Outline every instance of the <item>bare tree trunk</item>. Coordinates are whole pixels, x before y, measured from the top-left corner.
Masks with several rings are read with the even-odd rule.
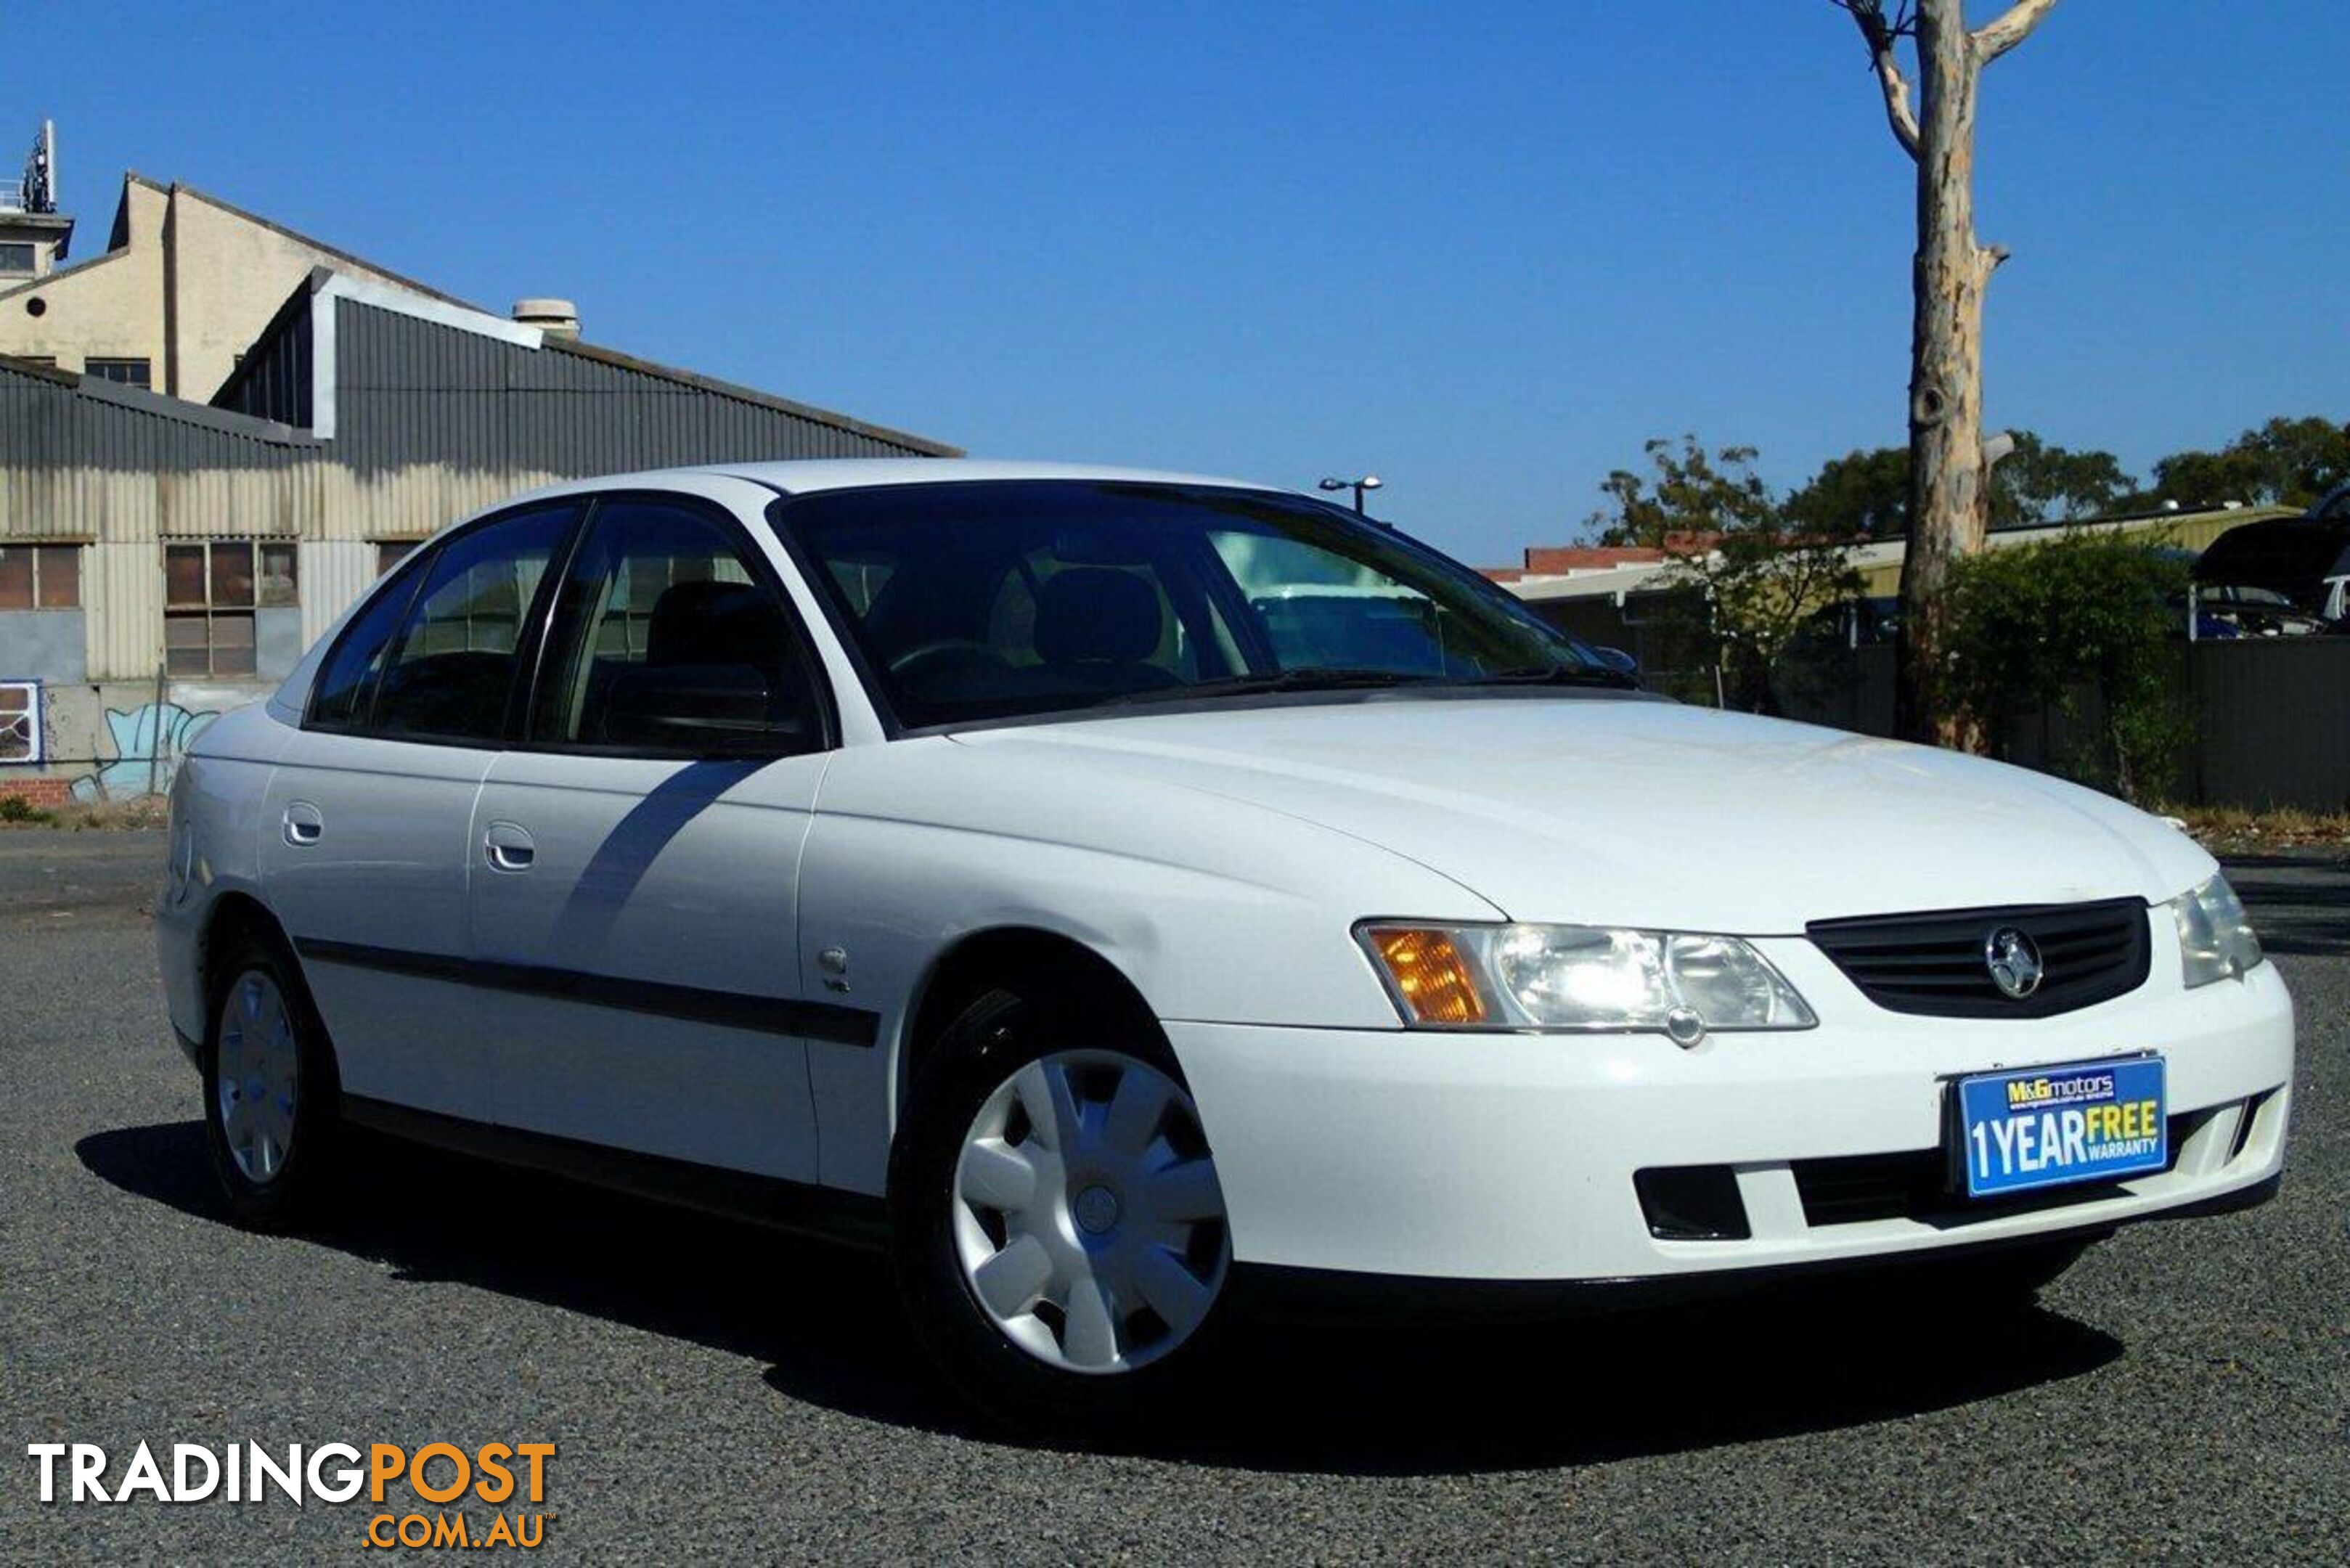
[[[1888,16],[1885,0],[1835,0],[1855,21],[1870,54],[1892,134],[1917,163],[1917,244],[1913,265],[1914,316],[1909,405],[1910,507],[1908,541],[1901,583],[1903,623],[1898,666],[1896,732],[1911,739],[1979,751],[1984,739],[1980,717],[1947,707],[1948,617],[1944,591],[1954,559],[1981,549],[1988,519],[1987,466],[1983,458],[1981,395],[1983,296],[1991,275],[2007,253],[1978,243],[1973,225],[1973,148],[1980,72],[2022,42],[2052,10],[2057,0],[2013,0],[1992,22],[1970,33],[1960,0],[1902,0]],[[1916,42],[1922,112],[1913,107],[1899,57],[1899,40],[1913,35]]]
[[[1908,738],[1971,750],[1981,747],[1981,724],[1974,715],[1950,711],[1939,695],[1947,659],[1945,587],[1953,560],[1981,549],[1989,514],[1981,413],[1984,288],[2002,254],[1978,244],[1973,226],[1973,149],[1981,53],[1966,26],[1960,0],[1921,0],[1916,26],[1921,85],[1910,400],[1910,535],[1901,581],[1903,620],[1897,708],[1897,727]]]

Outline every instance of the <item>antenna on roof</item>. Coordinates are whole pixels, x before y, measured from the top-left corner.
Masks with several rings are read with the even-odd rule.
[[[20,190],[21,211],[32,213],[56,213],[57,172],[54,119],[44,118],[32,149],[26,161]]]

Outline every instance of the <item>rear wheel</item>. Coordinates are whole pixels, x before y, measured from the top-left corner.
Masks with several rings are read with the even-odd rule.
[[[1212,1351],[1231,1252],[1221,1188],[1194,1101],[1156,1030],[1105,1009],[1047,1005],[1003,991],[975,1002],[948,1032],[919,1080],[892,1161],[892,1253],[919,1334],[949,1376],[987,1413],[1010,1426],[1095,1440],[1131,1437],[1167,1407],[1179,1383]]]
[[[204,1087],[207,1145],[232,1211],[241,1223],[261,1231],[290,1229],[316,1213],[338,1140],[338,1085],[330,1051],[297,970],[281,943],[262,936],[243,937],[222,957],[209,1028],[199,1061]]]

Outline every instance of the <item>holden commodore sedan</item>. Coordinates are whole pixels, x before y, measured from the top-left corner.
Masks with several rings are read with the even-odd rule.
[[[1864,1267],[1964,1302],[2022,1298],[2122,1223],[2258,1202],[2281,1172],[2293,1053],[2292,1003],[2213,861],[2177,829],[2103,795],[1984,760],[1651,699],[1481,577],[1406,536],[1311,498],[1194,476],[916,460],[758,464],[640,474],[543,490],[446,529],[372,587],[269,701],[214,722],[178,777],[159,940],[172,1021],[200,1075],[213,1163],[244,1222],[290,1227],[333,1201],[345,1128],[366,1126],[888,1248],[921,1338],[980,1405],[1014,1421],[1098,1431],[1151,1411],[1242,1310],[1568,1309]]]

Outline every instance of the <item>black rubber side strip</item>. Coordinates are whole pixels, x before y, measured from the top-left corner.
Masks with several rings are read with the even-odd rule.
[[[381,1133],[478,1158],[798,1233],[868,1247],[887,1245],[887,1204],[879,1197],[634,1151],[517,1128],[503,1127],[346,1094],[339,1106],[347,1121]]]
[[[868,1048],[878,1043],[879,1014],[869,1011],[831,1003],[761,996],[644,980],[304,937],[294,940],[302,959],[572,1002],[651,1015]]]

